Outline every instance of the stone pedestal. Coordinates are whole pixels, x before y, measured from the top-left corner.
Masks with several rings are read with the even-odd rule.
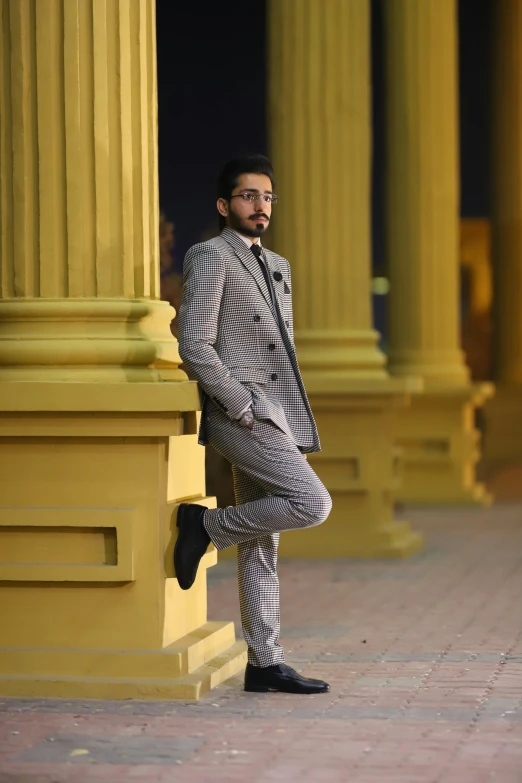
[[[173,572],[176,511],[181,498],[208,505],[215,501],[205,496],[203,450],[197,446],[198,389],[179,368],[178,347],[169,330],[174,310],[159,298],[155,43],[155,3],[130,3],[125,0],[48,0],[36,3],[0,0],[0,88],[2,121],[0,125],[0,498],[0,695],[117,698],[196,698],[244,666],[245,645],[236,643],[232,622],[207,622],[205,570],[216,562],[216,551],[208,551],[194,588],[182,593]]]
[[[332,558],[345,557],[368,558],[404,558],[418,551],[423,545],[422,536],[411,529],[407,521],[396,521],[394,514],[394,500],[403,480],[402,450],[396,445],[397,414],[405,404],[404,384],[397,384],[394,395],[392,384],[383,384],[382,391],[364,382],[350,384],[344,383],[341,390],[313,391],[314,385],[310,382],[312,406],[320,428],[323,451],[309,456],[309,461],[329,490],[333,499],[333,508],[328,520],[321,526],[303,531],[286,533],[281,536],[279,549],[281,556],[304,558]]]
[[[484,383],[462,388],[447,388],[412,396],[411,408],[401,413],[399,427],[399,441],[403,457],[403,481],[398,491],[399,498],[404,502],[412,504],[489,505],[493,499],[482,483],[476,481],[476,467],[481,455],[481,441],[475,420],[475,413],[493,393],[493,385]]]

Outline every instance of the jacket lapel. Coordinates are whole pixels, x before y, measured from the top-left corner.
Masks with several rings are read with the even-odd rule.
[[[267,288],[263,273],[256,258],[252,252],[238,235],[232,229],[224,228],[221,235],[232,248],[243,264],[255,280],[261,293],[272,311],[273,311],[273,306],[269,292]]]
[[[284,311],[283,304],[284,300],[283,296],[285,283],[277,260],[272,258],[270,252],[264,247],[264,254],[272,286],[278,303],[279,308],[281,315]],[[281,273],[281,280],[277,280],[273,275],[278,272]]]

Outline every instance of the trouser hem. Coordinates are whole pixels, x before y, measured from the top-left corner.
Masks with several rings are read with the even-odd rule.
[[[271,666],[285,663],[285,658],[283,653],[279,653],[273,656],[265,656],[261,657],[257,654],[249,649],[248,654],[248,663],[259,668],[267,668]]]

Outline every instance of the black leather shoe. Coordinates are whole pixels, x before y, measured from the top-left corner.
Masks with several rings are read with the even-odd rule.
[[[174,551],[174,569],[181,589],[188,590],[194,583],[200,561],[206,551],[211,540],[203,524],[203,516],[207,508],[197,504],[179,504],[177,518],[178,536]]]
[[[251,664],[247,664],[245,675],[244,691],[261,692],[276,691],[299,694],[311,694],[329,692],[330,685],[323,681],[303,677],[293,669],[285,664],[274,665],[267,667],[258,667]]]

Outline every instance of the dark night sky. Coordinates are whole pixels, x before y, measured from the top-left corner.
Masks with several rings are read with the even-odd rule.
[[[162,209],[176,227],[176,260],[179,265],[187,248],[215,226],[215,178],[220,164],[237,151],[266,151],[265,104],[265,2],[247,3],[243,0],[228,0],[203,13],[201,4],[157,0],[160,201]],[[489,36],[491,0],[459,0],[459,23],[461,179],[462,212],[463,216],[487,216],[489,209],[488,167],[489,150],[488,109]],[[378,266],[382,255],[382,217],[383,113],[381,0],[372,0],[373,98],[374,137],[373,208],[374,261]]]
[[[490,137],[489,125],[491,32],[492,22],[492,4],[496,0],[459,0],[459,33],[460,121],[461,188],[461,214],[466,217],[485,217],[489,215],[490,207],[489,177]]]
[[[248,3],[243,0],[231,0],[210,6],[203,13],[201,3],[179,3],[172,0],[157,0],[159,123],[159,158],[160,204],[167,217],[175,222],[176,240],[175,258],[178,265],[189,246],[200,239],[203,232],[217,227],[215,203],[215,181],[220,165],[237,152],[266,152],[265,109],[265,2]]]

